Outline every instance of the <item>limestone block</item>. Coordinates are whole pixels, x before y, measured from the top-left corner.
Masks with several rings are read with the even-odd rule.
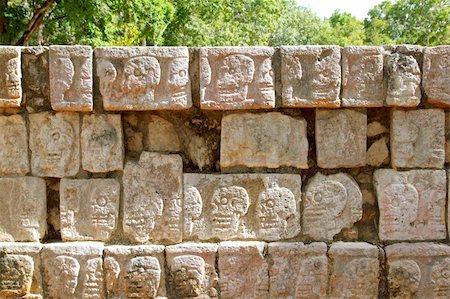
[[[93,86],[92,63],[93,52],[91,46],[58,46],[49,46],[49,67],[50,89],[50,99],[53,110],[60,111],[92,111],[93,107]]]
[[[50,103],[49,62],[49,51],[48,47],[22,47],[22,72],[23,76],[22,80],[23,86],[22,85],[23,93],[23,101],[26,107],[29,112],[38,112],[46,110],[51,110]]]
[[[43,112],[29,115],[30,123],[30,136],[31,166],[32,174],[36,176],[57,177],[73,176],[78,173],[80,166],[80,124],[79,115],[75,113],[64,112],[54,114],[47,112]]]
[[[180,139],[174,125],[170,122],[159,116],[155,115],[150,115],[146,121],[147,125],[147,139],[144,146],[146,151],[167,152],[177,152],[181,151],[181,144]]]
[[[380,213],[379,236],[382,241],[393,240],[425,240],[446,239],[445,211],[446,197],[446,172],[443,170],[415,170],[399,172],[391,169],[381,169],[374,172],[374,185],[377,195]]]
[[[344,228],[351,228],[353,224],[361,219],[362,215],[362,194],[358,185],[354,179],[349,175],[344,173],[340,173],[326,176],[319,173],[309,180],[305,190],[305,195],[303,203],[303,233],[311,238],[315,240],[325,240],[329,241]]]
[[[446,111],[445,116],[445,140],[446,138],[445,145],[445,163],[449,163],[450,161],[450,113]]]
[[[316,113],[315,131],[316,143],[317,163],[320,168],[348,168],[365,166],[366,162],[366,147],[367,117],[366,113],[355,110],[348,109],[330,110],[324,110],[318,109]]]
[[[22,87],[21,80],[22,76],[21,67],[21,52],[20,47],[2,46],[0,50],[0,108],[20,107],[22,99]]]
[[[260,299],[269,298],[269,286],[268,265],[264,258],[266,244],[262,242],[220,242],[218,251],[219,255],[218,265],[220,274],[219,283],[221,292],[220,297],[224,299]]]
[[[301,243],[288,243],[274,242],[268,244],[268,253],[269,257],[273,262],[270,267],[269,273],[270,279],[270,298],[278,298],[283,299],[296,298],[301,299],[326,298],[328,286],[328,260],[326,255],[327,247],[325,243],[312,243],[308,245]]]
[[[158,245],[124,246],[118,245],[105,247],[103,265],[106,289],[108,298],[124,299],[131,298],[166,298],[165,276],[164,255],[164,246]]]
[[[389,151],[386,142],[386,138],[383,137],[373,143],[369,148],[367,152],[367,164],[371,166],[378,167],[385,163],[387,164],[387,163],[389,156]]]
[[[275,49],[267,47],[204,47],[200,49],[200,107],[203,109],[222,110],[241,109],[262,109],[275,107],[275,94],[274,83],[275,79],[272,64],[272,59]]]
[[[367,126],[367,136],[369,137],[373,137],[389,132],[389,130],[379,122],[377,121],[376,121],[369,123]]]
[[[124,170],[123,182],[124,190],[124,206],[123,225],[124,231],[132,240],[142,243],[149,241],[160,242],[160,241],[181,242],[182,238],[182,199],[183,195],[182,170],[183,166],[181,157],[177,155],[165,155],[156,153],[144,152],[140,156],[139,161],[130,161],[126,163]]]
[[[217,239],[223,240],[236,239],[252,239],[277,240],[291,238],[299,234],[300,228],[301,176],[296,174],[236,174],[220,175],[198,174],[184,174],[184,201],[183,205],[184,217],[184,238],[189,239],[197,237],[202,240]]]
[[[391,164],[393,168],[443,168],[445,161],[445,114],[443,110],[437,109],[423,109],[407,111],[396,110],[392,112],[391,121]]]
[[[307,124],[304,118],[295,118],[276,112],[271,113],[257,114],[248,113],[228,115],[222,118],[220,164],[222,170],[228,168],[240,166],[249,167],[258,167],[277,168],[285,166],[305,169],[308,168],[308,141],[306,135],[306,130]]]
[[[118,114],[102,114],[96,115],[83,115],[83,121],[81,135],[82,167],[85,170],[92,172],[106,172],[124,169],[123,168],[124,152],[123,137],[123,133],[121,121],[121,116]]]
[[[282,107],[340,107],[341,66],[341,49],[337,46],[286,46],[281,48],[282,69],[281,73],[282,87]]]
[[[390,298],[450,298],[450,277],[449,273],[450,265],[450,247],[444,244],[424,243],[399,243],[390,245],[385,248],[387,258],[388,272],[388,283]]]
[[[189,77],[189,56],[187,47],[99,47],[95,49],[96,63],[96,75],[99,79],[101,93],[105,110],[153,110],[168,109],[175,110],[186,109],[192,106],[191,91],[191,85]]]
[[[61,236],[64,241],[71,241],[90,240],[105,241],[109,239],[117,226],[119,212],[120,184],[114,179],[81,179],[77,180],[71,179],[62,179],[60,183],[60,204]]]
[[[379,272],[379,260],[378,262],[379,249],[375,246],[365,243],[358,243],[360,242],[350,243],[338,242],[332,244],[329,253],[331,260],[330,293],[328,298],[348,298],[361,299],[378,298]]]
[[[25,175],[30,171],[28,149],[28,139],[25,121],[21,115],[13,115],[11,116],[0,116],[0,175],[5,176],[15,176],[13,175],[21,176]]]
[[[436,47],[425,48],[424,52],[423,73],[423,86],[428,102],[435,105],[448,107],[450,104],[450,72],[448,71],[450,67],[450,46],[438,46]]]
[[[169,298],[218,298],[218,276],[216,268],[216,256],[218,248],[218,244],[206,243],[185,243],[166,247],[166,259],[169,272],[168,292]]]
[[[342,48],[342,106],[353,107],[382,107],[384,100],[383,67],[383,50],[381,47],[369,46],[358,47],[352,46]]]
[[[43,179],[31,177],[17,177],[15,178],[0,178],[0,241],[38,241],[44,237],[46,230],[47,207],[46,198],[46,184]]]
[[[63,243],[45,244],[41,252],[41,256],[43,267],[43,277],[45,284],[45,298],[56,298],[60,299],[67,298],[91,298],[104,299],[105,297],[103,268],[102,264],[103,244],[92,242],[76,242],[74,243]]]

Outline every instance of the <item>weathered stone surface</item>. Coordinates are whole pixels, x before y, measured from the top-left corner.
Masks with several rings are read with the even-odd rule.
[[[446,193],[446,174],[444,170],[415,170],[400,172],[389,169],[381,169],[374,172],[374,184],[377,195],[380,213],[379,236],[382,241],[393,240],[425,240],[446,239],[445,213]]]
[[[220,297],[226,299],[258,299],[269,298],[269,287],[268,264],[264,259],[264,255],[266,244],[262,242],[221,242],[219,245],[219,259],[218,263],[220,276],[219,280],[220,290]]]
[[[46,110],[51,110],[50,102],[49,63],[49,52],[48,47],[22,47],[22,72],[23,76],[22,80],[23,86],[22,85],[23,93],[23,101],[26,107],[29,112],[38,112]]]
[[[382,137],[371,145],[368,150],[366,159],[368,165],[376,167],[380,167],[383,164],[387,163],[389,156],[389,151],[386,142],[386,138]]]
[[[226,110],[235,109],[250,109],[271,108],[275,107],[275,91],[274,87],[275,81],[274,72],[272,66],[272,59],[275,49],[267,47],[216,47],[209,48],[205,47],[200,49],[200,107],[203,109]]]
[[[271,264],[269,272],[270,280],[270,298],[278,298],[283,299],[296,298],[301,299],[326,298],[328,286],[328,260],[326,255],[327,247],[325,243],[312,243],[308,245],[301,243],[287,243],[275,242],[268,244],[268,254],[273,263]]]
[[[393,168],[443,168],[445,160],[445,114],[443,110],[437,109],[423,109],[419,110],[405,111],[398,110],[392,111],[391,124],[391,164]]]
[[[49,57],[50,99],[53,110],[62,111],[92,111],[93,107],[93,89],[92,62],[93,52],[91,46],[49,46]]]
[[[20,107],[22,99],[22,91],[21,80],[22,76],[21,67],[21,52],[20,47],[1,46],[0,51],[0,108],[16,107]]]
[[[83,115],[83,121],[81,135],[82,166],[84,170],[92,172],[105,172],[119,170],[123,169],[124,152],[123,137],[123,133],[121,121],[121,116],[118,114],[105,114],[95,115]]]
[[[423,73],[423,86],[428,102],[440,106],[450,106],[450,73],[448,70],[450,67],[450,46],[439,46],[433,47],[425,48],[424,52]]]
[[[46,229],[47,206],[46,199],[46,185],[44,179],[29,177],[17,177],[15,178],[0,178],[0,241],[38,241],[45,236]]]
[[[92,240],[103,241],[108,240],[117,227],[119,212],[120,184],[114,179],[88,179],[82,180],[62,179],[60,185],[60,200],[61,234],[63,241],[69,241]]]
[[[106,289],[108,298],[124,299],[129,298],[166,298],[165,276],[164,255],[164,246],[155,245],[127,246],[118,245],[114,246],[109,246],[105,247],[103,265]]]
[[[386,133],[390,131],[378,121],[375,121],[370,123],[367,126],[367,136],[370,137],[374,137],[384,133]]]
[[[104,299],[105,297],[103,268],[102,264],[103,244],[92,242],[77,242],[75,243],[63,243],[45,244],[41,252],[41,256],[43,267],[43,277],[45,284],[45,298],[55,298],[59,299],[68,298],[91,298]]]
[[[182,170],[183,166],[181,157],[177,155],[166,155],[147,152],[143,152],[138,161],[128,161],[125,167],[123,179],[124,193],[124,209],[123,224],[124,232],[132,239],[137,242],[143,243],[149,241],[162,242],[160,241],[179,242],[182,240],[182,199],[183,195]]]
[[[350,175],[342,173],[327,176],[317,173],[314,177],[309,180],[305,190],[305,196],[303,204],[303,233],[311,238],[315,240],[333,240],[333,236],[339,233],[342,228],[349,228],[362,217],[362,195],[358,185]]]
[[[330,110],[322,110],[318,109],[316,113],[315,131],[316,143],[317,163],[320,168],[347,168],[364,166],[366,163],[366,147],[367,117],[366,113],[348,109]]]
[[[281,48],[282,69],[281,74],[282,86],[282,107],[339,107],[340,103],[341,67],[340,63],[341,57],[341,51],[340,47],[334,46],[286,46]]]
[[[216,256],[218,248],[218,244],[200,243],[185,243],[166,247],[166,256],[167,266],[169,270],[168,293],[168,298],[218,298],[218,276],[216,268]]]
[[[10,116],[0,116],[0,175],[4,176],[25,175],[30,171],[28,151],[28,139],[25,121],[21,115],[14,115]]]
[[[378,262],[379,249],[375,246],[365,243],[358,243],[360,242],[350,243],[338,242],[332,244],[329,253],[331,261],[330,293],[328,298],[352,298],[359,299],[378,298],[379,272],[379,260]]]
[[[197,237],[202,240],[217,239],[225,240],[232,239],[252,239],[277,240],[295,237],[300,231],[301,176],[294,174],[236,174],[220,175],[198,174],[184,174],[184,238],[189,239]]]
[[[450,113],[446,111],[445,116],[445,157],[445,163],[449,163],[450,161]]]
[[[78,173],[80,166],[80,124],[79,115],[75,113],[60,113],[52,114],[48,112],[43,112],[29,115],[30,123],[30,140],[31,160],[31,166],[32,174],[36,176],[57,177],[73,176]]]
[[[146,151],[167,152],[179,152],[181,149],[181,144],[180,139],[174,125],[170,122],[159,116],[155,115],[149,115],[147,122],[147,138],[144,146]]]
[[[259,114],[243,113],[245,114],[233,114],[223,117],[221,131],[221,142],[220,165],[222,170],[229,168],[241,166],[248,167],[259,167],[276,168],[284,166],[300,168],[304,169],[308,167],[307,161],[308,151],[308,141],[306,137],[306,121],[302,118],[295,118],[276,112],[271,113]]]
[[[168,109],[177,110],[192,107],[190,79],[188,71],[189,63],[188,49],[184,47],[99,47],[95,49],[96,63],[96,74],[100,82],[100,92],[102,96],[105,110],[147,110]]]

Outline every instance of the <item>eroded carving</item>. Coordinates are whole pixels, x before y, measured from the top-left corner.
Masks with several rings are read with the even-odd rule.
[[[80,272],[80,264],[75,258],[67,256],[58,256],[53,260],[52,260],[50,265],[47,265],[48,269],[47,284],[48,294],[50,298],[69,298],[74,296],[76,289],[78,285],[78,280]]]
[[[0,76],[0,107],[20,107],[22,96],[21,77],[22,79],[21,66],[21,52],[19,47],[2,47],[0,50],[0,69],[2,70]]]
[[[431,281],[433,285],[433,294],[435,299],[444,299],[450,297],[450,258],[446,258],[442,260],[437,262],[433,266],[431,270]]]
[[[84,279],[84,284],[82,294],[82,298],[91,299],[99,299],[100,295],[103,290],[103,277],[102,260],[99,258],[95,258],[87,261],[85,278]]]
[[[126,270],[127,272],[125,276],[127,294],[127,298],[155,298],[160,284],[161,269],[160,268],[159,261],[154,257],[138,257],[131,259],[129,266]]]
[[[411,260],[401,260],[390,263],[389,268],[389,274],[388,278],[390,298],[405,299],[410,299],[414,298],[418,290],[421,278],[421,271],[418,265],[415,261]]]
[[[202,212],[203,206],[203,202],[200,194],[197,188],[190,186],[186,187],[185,185],[184,192],[184,236],[192,236],[194,229],[194,221],[199,219]]]
[[[37,112],[51,109],[49,95],[49,54],[48,47],[36,46],[32,47],[26,47],[22,48],[22,70],[23,76],[22,80],[23,98],[25,106],[29,112]]]
[[[427,47],[424,51],[423,74],[423,87],[429,103],[441,106],[450,106],[450,76],[448,69],[450,66],[450,46],[438,46],[436,47]]]
[[[30,292],[33,277],[34,267],[34,261],[30,256],[7,254],[5,255],[0,255],[0,296],[4,298],[19,297],[26,295]]]
[[[19,115],[14,115],[10,116],[0,116],[0,173],[2,176],[25,175],[29,172],[30,168],[28,160],[28,142],[26,126],[23,117]]]

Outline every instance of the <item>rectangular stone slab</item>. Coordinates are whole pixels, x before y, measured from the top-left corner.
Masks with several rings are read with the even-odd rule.
[[[0,175],[5,176],[22,176],[27,174],[30,170],[28,150],[28,137],[25,120],[22,115],[12,115],[10,116],[0,116]]]
[[[3,79],[0,83],[0,108],[20,107],[22,99],[22,87],[21,80],[22,76],[21,67],[21,52],[20,47],[2,46],[0,49],[0,75]]]
[[[450,46],[446,46],[428,47],[424,49],[423,76],[422,78],[423,82],[423,86],[428,102],[437,106],[450,107],[450,75],[449,71],[450,65]]]
[[[28,112],[32,113],[51,110],[50,97],[49,66],[49,47],[35,46],[31,47],[22,47],[22,78],[23,100]]]

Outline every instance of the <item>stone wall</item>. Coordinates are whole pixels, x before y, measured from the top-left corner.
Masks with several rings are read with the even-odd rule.
[[[447,181],[446,162],[450,162],[450,119],[446,112],[450,104],[450,46],[427,48],[415,46],[357,47],[340,48],[335,46],[186,48],[122,47],[51,46],[47,48],[0,47],[0,298],[310,298],[450,298],[450,251],[448,231]]]

